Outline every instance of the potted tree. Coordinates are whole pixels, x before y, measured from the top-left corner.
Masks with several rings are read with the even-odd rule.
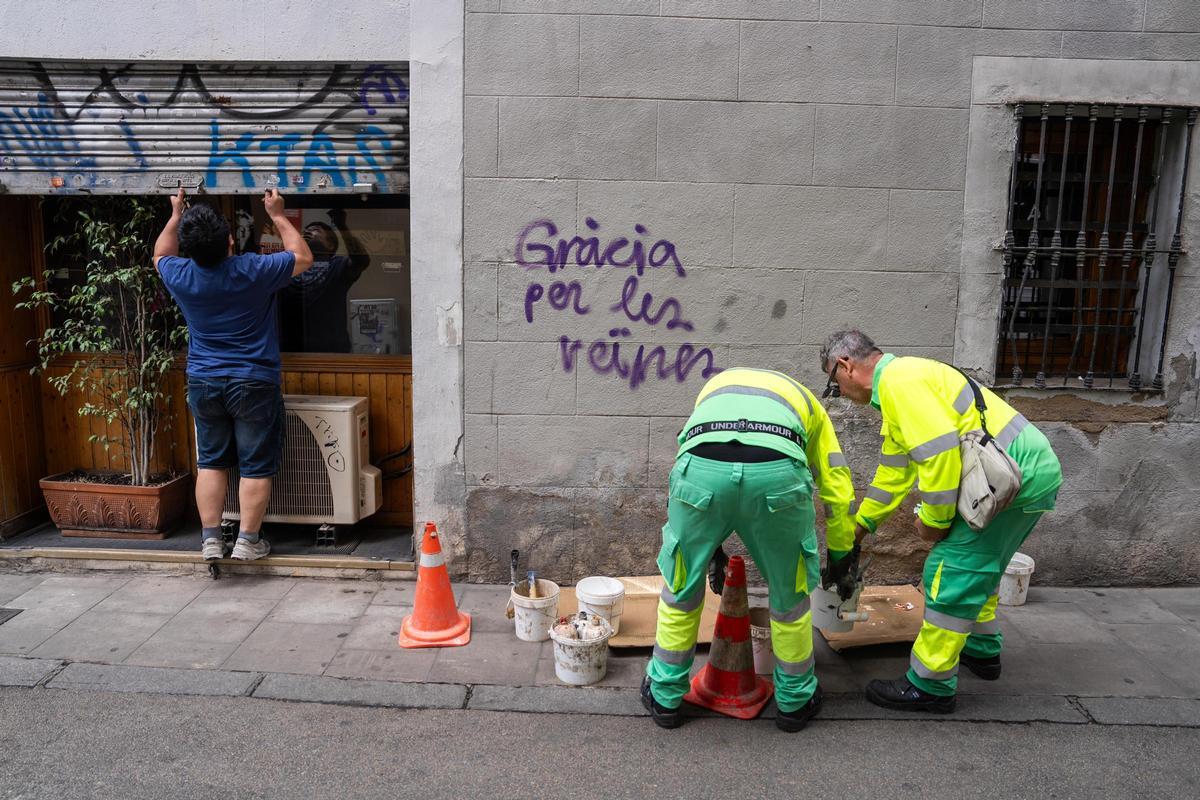
[[[78,415],[102,419],[109,431],[115,422],[119,435],[93,434],[89,440],[118,450],[127,471],[122,473],[83,469],[46,477],[40,483],[53,522],[68,536],[105,536],[113,538],[164,538],[186,510],[191,476],[155,468],[157,436],[170,426],[172,410],[165,382],[187,338],[186,326],[151,262],[152,246],[166,212],[161,203],[145,198],[108,197],[58,199],[51,236],[45,247],[53,263],[69,263],[69,270],[48,268],[39,282],[30,277],[12,284],[21,309],[45,310],[48,323],[36,343],[39,370],[59,393],[84,398],[77,409]]]

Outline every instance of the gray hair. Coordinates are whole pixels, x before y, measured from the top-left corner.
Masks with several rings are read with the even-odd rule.
[[[847,357],[856,361],[864,360],[871,355],[880,351],[871,338],[858,329],[838,331],[830,335],[820,352],[822,370],[825,371],[829,363],[843,357]]]

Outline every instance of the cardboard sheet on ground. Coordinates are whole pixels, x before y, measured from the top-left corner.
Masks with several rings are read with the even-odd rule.
[[[660,575],[617,578],[625,587],[624,609],[620,621],[620,631],[608,643],[613,647],[649,647],[654,646],[658,599],[665,582]],[[720,599],[705,584],[705,604],[699,630],[698,641],[702,643],[711,643]],[[574,587],[561,587],[558,611],[560,615],[575,613],[578,609]]]
[[[859,609],[869,612],[869,621],[856,623],[851,631],[843,633],[820,631],[834,652],[854,647],[886,643],[915,641],[922,623],[924,612],[924,597],[913,585],[902,585],[865,587],[859,601]]]

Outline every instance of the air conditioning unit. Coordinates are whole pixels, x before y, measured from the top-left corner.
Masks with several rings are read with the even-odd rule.
[[[379,510],[382,502],[381,470],[369,464],[369,419],[367,398],[300,395],[284,395],[285,413],[285,435],[281,468],[274,481],[264,521],[327,526],[355,523]],[[239,519],[237,469],[229,471],[229,483],[224,516],[229,519]]]

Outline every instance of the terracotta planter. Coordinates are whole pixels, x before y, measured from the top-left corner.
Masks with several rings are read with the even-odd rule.
[[[163,539],[172,531],[187,508],[191,475],[185,474],[159,486],[148,487],[128,486],[61,480],[66,472],[39,480],[52,521],[67,537],[100,537],[122,539]]]

